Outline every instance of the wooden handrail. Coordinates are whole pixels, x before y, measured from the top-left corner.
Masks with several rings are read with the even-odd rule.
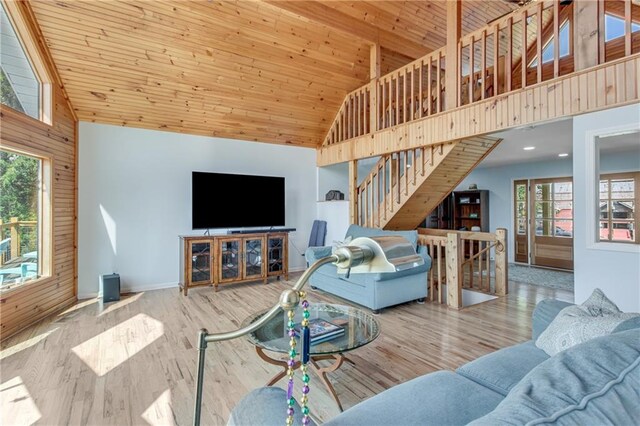
[[[462,289],[468,289],[503,296],[508,293],[507,234],[506,229],[498,228],[495,233],[429,229],[425,228],[418,228],[418,243],[427,247],[432,258],[432,268],[429,274],[429,300],[443,302],[443,292],[442,287],[446,281],[447,289],[447,305],[457,309],[462,308]],[[494,254],[493,271],[490,256],[492,249]],[[442,262],[443,257],[446,265],[443,269]]]

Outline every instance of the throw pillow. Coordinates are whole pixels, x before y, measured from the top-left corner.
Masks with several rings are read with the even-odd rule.
[[[596,289],[588,299],[581,305],[574,305],[564,308],[541,334],[536,341],[536,346],[544,351],[550,356],[554,355],[571,347],[600,336],[608,335],[622,322],[639,315],[634,313],[622,313],[612,301],[608,299],[600,289]]]

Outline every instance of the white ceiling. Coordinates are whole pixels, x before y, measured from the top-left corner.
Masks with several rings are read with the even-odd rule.
[[[479,168],[500,166],[504,165],[546,160],[555,161],[562,161],[571,157],[572,149],[572,119],[566,119],[561,121],[509,130],[491,135],[504,139],[478,166]],[[561,153],[568,153],[569,157],[562,158],[557,156]],[[526,151],[522,148],[534,146],[534,150]]]

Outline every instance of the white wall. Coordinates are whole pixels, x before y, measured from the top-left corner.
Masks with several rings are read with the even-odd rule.
[[[640,247],[633,245],[620,246],[620,244],[604,243],[595,244],[595,232],[591,235],[590,229],[594,229],[586,214],[576,215],[574,224],[575,282],[575,302],[582,303],[595,288],[601,288],[622,310],[640,312]],[[573,159],[574,177],[574,211],[585,212],[596,208],[587,201],[589,191],[595,194],[595,182],[593,188],[589,183],[593,171],[589,161],[587,136],[589,132],[640,123],[640,103],[629,106],[607,110],[575,117],[573,128],[573,141],[574,155]]]
[[[318,193],[317,198],[318,201],[324,201],[327,192],[331,190],[340,190],[344,195],[346,201],[349,197],[349,170],[348,163],[340,163],[334,165],[317,168]]]
[[[558,158],[558,160],[516,164],[496,167],[474,169],[469,175],[455,190],[466,190],[473,183],[477,184],[479,189],[489,189],[489,201],[490,217],[489,221],[490,231],[494,233],[497,228],[506,228],[509,236],[508,253],[508,262],[514,262],[514,252],[513,235],[514,229],[513,206],[513,180],[568,176],[572,176],[572,163],[571,159]]]
[[[316,152],[311,149],[197,136],[96,124],[81,122],[79,129],[79,141],[78,294],[80,298],[96,296],[100,274],[120,272],[123,289],[137,291],[178,285],[179,277],[179,235],[199,235],[202,231],[191,230],[191,171],[199,171],[280,176],[286,179],[286,226],[297,228],[297,232],[290,234],[289,266],[292,270],[305,268],[304,258],[297,251],[305,252],[312,223],[316,216]],[[212,191],[211,196],[224,203],[224,192]],[[255,206],[257,214],[269,206]]]
[[[327,221],[327,232],[325,240],[325,245],[332,245],[334,241],[343,241],[347,230],[350,224],[349,215],[349,201],[322,201],[317,203],[317,219]]]

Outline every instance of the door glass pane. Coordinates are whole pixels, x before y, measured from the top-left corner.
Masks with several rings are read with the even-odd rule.
[[[551,201],[552,199],[552,184],[550,183],[546,183],[544,184],[536,184],[534,189],[535,193],[535,198],[536,200],[547,201]]]
[[[621,179],[619,180],[611,180],[611,199],[634,199],[634,179]]]
[[[554,236],[559,237],[572,237],[573,235],[572,229],[573,225],[573,220],[555,220],[554,223]]]
[[[551,218],[554,216],[553,203],[545,201],[536,201],[535,204],[535,218]]]
[[[601,180],[599,186],[600,200],[604,200],[608,199],[608,195],[609,187],[608,180]]]
[[[258,276],[262,275],[262,239],[251,239],[249,240],[245,240],[245,276]]]
[[[560,219],[573,219],[572,201],[555,201],[554,204],[554,217]]]
[[[220,252],[221,258],[221,279],[231,279],[238,278],[240,274],[239,265],[239,241],[225,241],[221,242],[221,248]]]
[[[600,239],[603,240],[609,240],[609,234],[608,221],[600,221],[599,224],[599,231]]]
[[[612,220],[611,239],[612,241],[625,242],[634,242],[634,234],[633,223],[630,221]]]
[[[525,218],[527,215],[526,206],[526,202],[522,201],[524,202],[517,202],[517,217],[520,218]]]
[[[516,186],[516,201],[526,201],[526,185],[522,184],[520,184]]]
[[[536,225],[536,236],[553,236],[553,221],[551,220],[546,220],[538,219],[535,221]]]
[[[522,218],[517,220],[518,226],[517,233],[520,235],[526,235],[526,230],[527,220]]]
[[[191,244],[191,267],[192,271],[191,280],[192,282],[211,281],[211,263],[210,250],[211,248],[210,243],[204,242],[196,243]]]
[[[283,238],[270,238],[268,241],[268,272],[278,272],[283,271],[283,265],[284,249]]]
[[[554,200],[572,200],[572,182],[560,182],[558,183],[554,183],[553,188],[554,186]]]

